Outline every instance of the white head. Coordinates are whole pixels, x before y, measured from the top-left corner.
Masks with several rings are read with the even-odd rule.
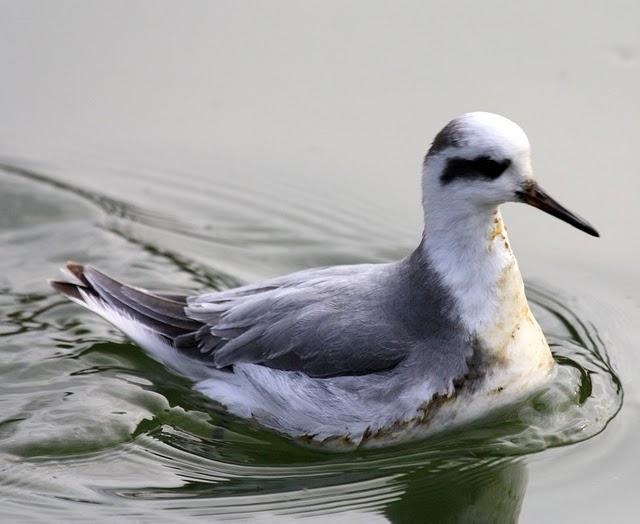
[[[533,178],[530,154],[530,146],[527,136],[517,124],[499,115],[483,112],[475,112],[462,115],[449,122],[436,136],[425,158],[423,173],[423,201],[426,217],[437,216],[444,221],[494,210],[498,205],[507,202],[525,202],[568,222],[589,234],[597,236],[597,232],[589,224],[566,209],[543,192]]]

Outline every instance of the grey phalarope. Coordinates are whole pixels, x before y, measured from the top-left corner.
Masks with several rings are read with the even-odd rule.
[[[525,202],[549,213],[596,237],[596,229],[549,197],[533,179],[528,138],[518,125],[496,114],[477,112],[462,115],[448,123],[436,136],[426,156],[423,168],[424,233],[419,247],[404,259],[392,263],[348,265],[311,269],[241,287],[191,296],[152,292],[115,281],[93,267],[69,262],[66,281],[52,281],[53,288],[112,323],[158,360],[195,381],[197,389],[224,405],[231,412],[290,436],[318,443],[375,446],[415,437],[432,427],[459,418],[472,400],[485,399],[488,405],[513,399],[545,384],[555,365],[546,340],[527,303],[522,279],[498,207],[505,202]]]

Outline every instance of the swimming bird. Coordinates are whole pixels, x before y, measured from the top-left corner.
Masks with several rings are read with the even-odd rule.
[[[120,283],[91,266],[71,262],[66,265],[68,279],[51,281],[52,286],[75,302],[104,317],[155,358],[195,381],[195,388],[225,406],[229,412],[295,438],[326,445],[375,446],[415,437],[433,428],[456,420],[477,401],[486,406],[515,399],[542,386],[553,373],[554,361],[545,338],[527,303],[522,277],[508,239],[499,206],[508,202],[524,202],[544,211],[593,236],[599,236],[595,228],[548,196],[533,178],[528,137],[518,125],[502,116],[476,111],[454,118],[436,135],[424,159],[422,178],[424,218],[424,232],[419,246],[404,259],[390,263],[347,265],[309,269],[250,285],[193,296],[154,292]]]

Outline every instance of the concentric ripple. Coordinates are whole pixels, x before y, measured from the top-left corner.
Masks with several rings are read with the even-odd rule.
[[[286,271],[291,263],[274,254],[279,242],[304,237],[298,261],[320,264],[357,257],[342,239],[358,237],[355,210],[337,217],[335,225],[327,224],[332,213],[314,208],[308,220],[299,220],[305,209],[288,205],[288,215],[278,213],[277,189],[271,188],[263,209],[258,201],[252,211],[263,223],[252,233],[245,215],[247,196],[235,186],[217,183],[196,194],[168,178],[154,210],[130,203],[124,194],[109,197],[16,165],[0,173],[0,205],[10,201],[16,211],[0,224],[0,241],[8,247],[0,297],[0,386],[3,411],[0,421],[0,492],[8,514],[18,519],[38,508],[55,518],[66,518],[81,506],[83,519],[143,516],[147,519],[174,521],[189,517],[243,518],[258,513],[282,520],[333,515],[364,522],[415,522],[415,514],[428,515],[432,521],[512,521],[518,516],[527,485],[526,455],[583,441],[601,433],[622,406],[623,391],[610,355],[613,341],[605,343],[606,315],[596,319],[587,315],[581,303],[540,282],[527,287],[533,310],[548,338],[559,370],[550,386],[527,400],[421,442],[379,450],[333,454],[310,449],[223,413],[213,402],[192,390],[190,382],[168,371],[99,319],[50,292],[43,280],[68,257],[89,260],[116,274],[126,268],[127,278],[150,287],[172,285],[196,291],[232,286],[247,275],[239,265],[251,256],[255,273],[273,274]],[[199,199],[224,195],[226,225],[235,222],[231,232],[208,227]],[[19,221],[24,208],[37,210],[28,222]],[[170,205],[176,198],[183,199],[180,208]],[[134,188],[146,177],[132,178]],[[368,258],[380,258],[382,250]]]

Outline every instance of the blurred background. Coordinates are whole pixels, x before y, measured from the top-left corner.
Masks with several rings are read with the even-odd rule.
[[[499,485],[521,485],[511,518],[519,513],[523,521],[599,522],[620,511],[620,520],[634,521],[632,488],[639,479],[634,432],[638,429],[637,346],[640,238],[635,225],[638,220],[640,113],[640,3],[632,1],[595,2],[349,1],[35,1],[0,1],[0,243],[0,285],[5,292],[0,318],[7,327],[4,406],[13,418],[38,421],[13,427],[3,449],[7,456],[48,456],[73,434],[92,449],[111,448],[121,437],[99,434],[95,419],[75,420],[71,406],[66,422],[52,421],[39,412],[70,388],[70,360],[58,370],[67,381],[54,384],[44,361],[65,346],[69,318],[80,317],[87,347],[104,337],[126,347],[117,334],[55,298],[44,282],[66,258],[80,258],[139,285],[208,288],[270,276],[303,267],[400,258],[416,245],[421,234],[420,173],[422,158],[435,133],[456,114],[479,110],[499,113],[521,124],[531,140],[535,174],[549,193],[593,223],[603,236],[597,240],[526,206],[508,205],[504,212],[514,250],[527,281],[561,296],[565,305],[598,327],[625,388],[625,406],[608,430],[591,442],[533,456],[528,462],[528,482],[519,474],[498,472]],[[29,489],[12,494],[13,516],[29,516],[25,503],[34,492],[57,493],[52,484],[38,488],[26,481]],[[148,416],[148,401],[119,429],[128,439]],[[419,497],[409,511],[387,511],[385,519],[400,521],[420,508]],[[117,372],[134,374],[151,363],[119,363]],[[94,470],[77,482],[81,492],[97,482]],[[27,473],[18,468],[6,484],[13,487]],[[380,517],[350,508],[349,519]],[[109,400],[94,406],[96,413],[113,408]],[[58,437],[43,444],[42,434]]]
[[[639,187],[636,157],[640,117],[640,33],[636,27],[640,8],[636,2],[537,2],[524,5],[490,1],[481,7],[472,2],[215,2],[190,1],[181,6],[171,2],[3,2],[0,101],[0,146],[3,154],[78,168],[84,163],[162,168],[166,171],[207,171],[247,182],[247,194],[254,183],[284,178],[309,190],[320,190],[329,207],[371,203],[416,237],[420,229],[419,171],[422,157],[434,133],[453,116],[478,109],[500,113],[519,123],[528,132],[533,148],[535,172],[551,193],[594,223],[604,234],[598,243],[530,209],[507,208],[513,240],[524,264],[530,251],[564,259],[567,252],[579,272],[581,256],[607,269],[605,251],[617,253],[617,271],[606,278],[629,277],[635,272],[639,238],[627,229]],[[86,180],[91,185],[109,193],[109,182]]]

